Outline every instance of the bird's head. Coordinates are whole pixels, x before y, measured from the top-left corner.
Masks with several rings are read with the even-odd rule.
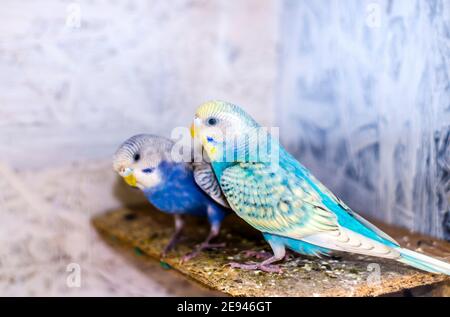
[[[238,106],[233,104],[221,101],[211,101],[201,105],[196,111],[191,129],[192,136],[199,138],[210,159],[214,161],[223,159],[225,151],[238,148],[253,131],[257,130],[260,126],[255,120]]]
[[[114,169],[125,181],[128,185],[144,190],[157,186],[162,181],[162,174],[159,168],[160,164],[165,161],[170,161],[170,153],[173,143],[171,140],[157,136],[144,134],[140,134],[130,138],[123,143],[116,152],[114,156],[113,165]]]

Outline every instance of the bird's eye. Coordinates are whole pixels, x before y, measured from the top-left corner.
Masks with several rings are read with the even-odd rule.
[[[213,117],[210,117],[207,121],[207,123],[209,126],[213,126],[217,124],[217,119]]]
[[[144,173],[149,174],[153,172],[154,170],[154,168],[146,168],[141,171]]]
[[[141,157],[139,153],[134,154],[134,158],[133,156],[134,161],[136,161],[136,162],[140,160]]]

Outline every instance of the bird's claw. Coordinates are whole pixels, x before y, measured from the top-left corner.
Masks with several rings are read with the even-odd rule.
[[[164,258],[167,257],[168,253],[175,249],[176,245],[181,242],[186,240],[186,237],[174,237],[176,238],[172,238],[170,242],[165,246],[161,254],[160,253],[160,258]]]
[[[265,260],[271,257],[272,255],[270,252],[262,251],[247,250],[242,252],[242,254],[246,257],[253,257],[257,259],[264,260]]]
[[[226,243],[200,243],[202,244],[198,245],[194,251],[188,253],[181,258],[181,262],[183,263],[188,261],[194,258],[199,255],[202,251],[217,248],[222,248],[226,246]]]
[[[167,255],[174,247],[175,246],[171,246],[167,245],[164,249],[160,255],[160,258],[164,258],[168,256]]]
[[[282,273],[282,269],[277,265],[264,264],[260,263],[252,264],[243,264],[235,262],[231,262],[227,264],[232,268],[237,268],[245,270],[260,270],[264,272],[271,273]]]

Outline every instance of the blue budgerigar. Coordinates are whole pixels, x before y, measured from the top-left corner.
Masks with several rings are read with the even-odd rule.
[[[145,134],[141,134],[132,137],[125,141],[115,153],[113,166],[116,172],[124,179],[126,183],[141,190],[151,204],[163,212],[174,215],[175,221],[175,232],[163,252],[163,257],[175,246],[179,239],[184,225],[183,215],[191,215],[207,217],[211,225],[211,229],[207,239],[194,250],[182,259],[187,260],[192,258],[202,250],[221,246],[221,244],[214,244],[210,242],[219,234],[221,223],[228,211],[228,205],[215,178],[210,164],[204,161],[195,163],[187,162],[175,162],[172,158],[171,152],[174,142],[163,137]]]
[[[251,117],[238,106],[226,102],[212,101],[202,105],[197,109],[192,127],[192,135],[199,138],[212,163],[213,169],[228,203],[235,212],[248,223],[261,232],[273,251],[274,255],[258,264],[246,264],[232,263],[232,267],[272,272],[281,270],[274,263],[284,258],[287,249],[306,255],[327,255],[335,250],[392,259],[429,272],[450,274],[450,264],[401,247],[396,241],[354,212],[323,185],[303,166],[292,156]],[[265,144],[266,151],[251,151],[251,145],[259,147]],[[259,131],[259,139],[255,139],[255,131]],[[260,138],[271,141],[261,143]]]

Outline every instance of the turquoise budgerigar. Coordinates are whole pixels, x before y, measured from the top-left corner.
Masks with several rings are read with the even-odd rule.
[[[275,140],[250,116],[239,107],[226,102],[212,101],[202,105],[197,109],[192,127],[193,136],[199,138],[203,147],[211,161],[215,175],[229,204],[239,217],[261,232],[273,251],[272,256],[257,264],[231,263],[232,267],[253,270],[257,269],[269,272],[280,272],[279,267],[274,263],[284,258],[286,249],[305,255],[328,255],[333,251],[341,251],[396,260],[428,272],[450,274],[450,264],[416,252],[400,247],[396,241],[350,209],[319,181]],[[267,151],[251,151],[255,143],[258,148],[266,145]],[[255,131],[259,131],[259,140],[255,139]],[[270,140],[261,142],[260,139]]]
[[[195,163],[187,162],[178,162],[173,159],[171,151],[174,144],[172,140],[153,135],[141,134],[132,137],[125,141],[115,153],[113,165],[115,170],[130,186],[140,188],[150,203],[163,212],[174,215],[175,221],[175,232],[163,252],[163,257],[177,244],[184,225],[183,215],[190,215],[207,217],[211,225],[210,233],[204,242],[197,246],[196,250],[185,256],[182,260],[189,260],[202,250],[222,246],[218,244],[212,244],[211,241],[218,236],[221,223],[228,212],[229,207],[215,178],[210,164],[204,161]]]

